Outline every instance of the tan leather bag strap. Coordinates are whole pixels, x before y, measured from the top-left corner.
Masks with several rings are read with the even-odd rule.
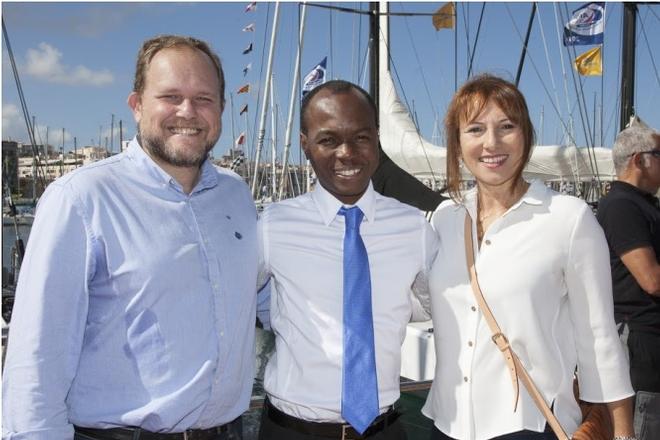
[[[472,236],[472,222],[469,214],[466,210],[464,226],[464,241],[467,266],[472,290],[479,307],[493,335],[492,339],[502,353],[510,373],[514,391],[514,411],[516,411],[519,398],[519,379],[521,380],[538,408],[544,416],[559,440],[566,440],[570,439],[547,403],[517,356],[506,337],[502,332],[492,312],[487,304],[479,286],[474,261],[474,248]]]

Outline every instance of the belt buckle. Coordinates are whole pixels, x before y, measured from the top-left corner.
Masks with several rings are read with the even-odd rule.
[[[350,425],[348,424],[342,424],[342,433],[341,440],[349,440],[350,438],[350,434],[349,436],[348,430],[350,427]]]
[[[508,349],[510,346],[508,339],[503,333],[499,332],[491,336],[492,340],[500,350],[500,351],[504,351]]]
[[[355,431],[351,425],[347,423],[343,424],[342,425],[342,431],[341,440],[353,440],[365,438],[363,436],[358,433],[356,437],[355,434],[351,430]]]

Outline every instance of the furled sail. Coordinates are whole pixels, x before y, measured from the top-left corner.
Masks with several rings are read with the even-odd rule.
[[[414,124],[407,110],[398,97],[389,70],[382,71],[388,65],[381,60],[381,74],[379,80],[380,93],[379,100],[379,125],[382,148],[395,163],[409,173],[420,179],[430,178],[434,175],[445,173],[445,166],[446,148],[432,144],[423,138]]]
[[[535,146],[530,160],[523,174],[528,178],[536,178],[546,181],[590,181],[596,178],[596,170],[600,180],[612,180],[616,177],[610,149],[601,147],[591,148],[580,148],[573,146],[556,146]]]
[[[380,139],[383,150],[398,166],[419,179],[437,178],[439,173],[444,176],[446,151],[444,147],[437,146],[425,140],[418,131],[410,116],[409,112],[399,99],[389,69],[388,35],[389,35],[387,14],[380,14],[379,59],[379,119]],[[388,6],[381,3],[381,13]]]

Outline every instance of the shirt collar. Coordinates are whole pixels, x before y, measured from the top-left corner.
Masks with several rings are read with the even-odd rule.
[[[623,181],[616,180],[611,182],[611,190],[615,188],[619,190],[637,194],[639,195],[651,203],[652,205],[657,206],[658,204],[658,199],[654,195],[643,190],[627,182]]]
[[[166,185],[170,185],[182,191],[181,185],[171,176],[160,167],[144,150],[139,143],[136,136],[130,142],[126,152],[127,156],[135,163],[137,167],[144,171],[158,182]],[[200,178],[192,192],[194,193],[214,187],[218,184],[218,177],[210,160],[206,159],[202,164],[201,169]]]
[[[548,188],[539,180],[536,179],[531,181],[529,187],[523,196],[513,205],[507,211],[507,213],[518,209],[522,204],[535,205],[542,205],[544,200],[548,195]],[[471,218],[476,218],[477,192],[477,187],[474,187],[464,194],[463,206],[469,211]]]
[[[329,192],[318,182],[311,194],[312,199],[316,205],[322,219],[323,223],[327,226],[331,224],[338,214],[339,210],[342,206],[348,207],[353,206],[358,206],[364,215],[364,219],[369,222],[375,221],[375,204],[376,194],[370,181],[367,189],[360,199],[353,205],[345,205]]]

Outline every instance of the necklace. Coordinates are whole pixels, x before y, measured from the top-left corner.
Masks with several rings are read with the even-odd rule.
[[[488,226],[496,219],[500,217],[510,209],[522,196],[530,185],[522,179],[519,184],[513,190],[511,199],[502,205],[501,208],[493,208],[489,213],[483,213],[482,206],[481,196],[477,195],[477,239],[480,246]],[[492,221],[487,221],[492,218]]]

